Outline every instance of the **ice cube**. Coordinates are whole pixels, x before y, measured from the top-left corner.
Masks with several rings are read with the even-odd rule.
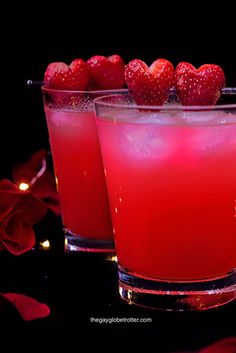
[[[125,123],[122,127],[121,139],[122,149],[126,156],[131,160],[135,161],[140,160],[141,164],[139,165],[142,166],[142,163],[152,160],[156,160],[157,161],[162,159],[168,154],[171,147],[170,146],[168,139],[165,139],[163,134],[159,130],[156,125],[151,124],[149,125],[129,124],[125,125]]]
[[[232,146],[236,149],[236,125],[225,125],[215,124],[210,126],[198,126],[195,130],[192,136],[191,143],[195,151],[200,152],[203,156],[210,155],[220,152],[224,151]]]
[[[225,112],[221,111],[179,111],[177,114],[178,119],[182,121],[185,125],[204,125],[208,124],[210,125],[220,123],[226,116]]]

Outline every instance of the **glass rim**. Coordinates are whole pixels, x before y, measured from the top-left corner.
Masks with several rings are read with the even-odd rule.
[[[111,108],[128,109],[139,109],[143,111],[151,110],[174,111],[172,110],[184,111],[188,110],[189,111],[218,110],[225,109],[229,109],[236,108],[236,103],[232,104],[206,105],[183,105],[179,104],[149,105],[141,105],[134,103],[130,104],[116,103],[110,103],[105,101],[106,99],[110,99],[119,95],[117,94],[115,95],[106,95],[95,98],[93,101],[94,104],[101,107]],[[226,87],[221,90],[222,94],[227,95],[236,95],[236,87]],[[132,96],[127,89],[127,96],[133,97]],[[176,90],[172,89],[170,90],[174,92]]]
[[[117,93],[117,94],[122,93],[128,93],[128,89],[127,88],[113,89],[94,90],[72,90],[58,89],[47,87],[44,84],[41,88],[42,91],[45,92],[69,94],[71,93],[78,94],[104,94],[104,95],[109,92],[114,94]]]

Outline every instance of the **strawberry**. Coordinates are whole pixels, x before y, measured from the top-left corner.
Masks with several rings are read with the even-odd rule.
[[[225,86],[225,76],[223,71],[221,67],[217,65],[211,64],[206,64],[197,69],[191,64],[186,62],[180,62],[176,68],[175,73],[175,86],[178,96],[180,100],[183,105],[213,105],[217,102],[220,97],[221,93],[221,89]]]
[[[153,62],[153,63],[149,68],[142,60],[136,59],[130,62],[127,66],[125,70],[125,79],[128,86],[130,92],[133,96],[137,104],[146,105],[162,105],[167,100],[168,96],[169,90],[172,86],[174,82],[174,68],[172,64],[167,60],[163,59],[159,59]]]
[[[75,59],[69,66],[62,62],[56,62],[49,64],[45,72],[44,79],[45,85],[48,87],[61,90],[85,90],[87,86],[89,77],[87,65],[83,59]]]
[[[90,89],[118,89],[123,87],[125,83],[124,77],[124,73],[125,65],[122,59],[119,55],[114,55],[107,57],[97,55],[90,58],[87,63],[89,70],[90,81],[89,84]]]

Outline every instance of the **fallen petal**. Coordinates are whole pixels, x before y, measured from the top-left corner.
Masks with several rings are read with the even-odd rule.
[[[45,304],[41,303],[34,299],[25,295],[16,293],[5,293],[0,295],[2,295],[2,296],[14,305],[24,320],[29,321],[34,320],[39,318],[43,318],[49,315],[50,311],[49,307]]]
[[[236,337],[228,337],[214,343],[200,350],[199,353],[236,353]]]

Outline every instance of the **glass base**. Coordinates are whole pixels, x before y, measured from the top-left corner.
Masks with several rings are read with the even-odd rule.
[[[126,271],[123,267],[119,266],[119,291],[121,298],[130,304],[133,304],[149,308],[167,311],[189,311],[193,310],[198,311],[219,307],[235,299],[236,299],[236,269],[223,277],[193,282],[174,282],[159,280],[149,279],[138,277]]]
[[[73,233],[69,230],[68,229],[64,229],[65,235],[65,251],[68,252],[78,252],[82,251],[87,252],[109,252],[114,253],[114,241],[111,239],[102,239],[100,240],[82,237]]]

